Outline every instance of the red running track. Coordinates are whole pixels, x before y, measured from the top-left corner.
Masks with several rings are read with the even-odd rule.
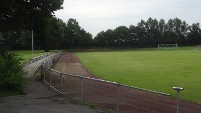
[[[123,86],[119,86],[119,107],[118,109],[120,113],[176,113],[176,100],[166,96],[157,95],[152,93],[147,92]],[[98,106],[98,108],[106,112],[110,109],[111,109],[116,112],[117,110],[117,87],[116,85],[104,82],[100,82],[86,79],[84,81],[84,101],[88,103],[92,103],[94,105]],[[55,70],[65,73],[78,75],[89,77],[97,78],[85,68],[76,56],[72,53],[67,53],[69,54],[63,54],[54,67]],[[79,99],[80,97],[80,82],[79,78],[67,77],[66,77],[65,81],[64,90],[73,97]],[[182,113],[201,113],[201,105],[199,104],[187,102],[180,100],[180,107],[179,112]]]

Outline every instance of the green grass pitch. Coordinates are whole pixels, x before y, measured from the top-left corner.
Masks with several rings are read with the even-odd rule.
[[[174,86],[183,87],[185,90],[181,92],[180,97],[184,100],[199,103],[201,103],[201,50],[194,50],[193,47],[185,47],[180,49],[176,51],[158,51],[155,49],[126,50],[116,51],[88,52],[84,52],[76,53],[76,55],[89,70],[94,74],[99,77],[103,79],[120,83],[128,85],[166,93],[171,94],[172,97],[176,98],[176,91],[171,88]]]
[[[33,54],[31,50],[17,50],[15,51],[11,51],[18,54],[23,58],[22,62],[28,61],[30,58],[33,58],[41,55],[51,53],[49,52],[44,52],[44,50],[34,50],[34,52]]]

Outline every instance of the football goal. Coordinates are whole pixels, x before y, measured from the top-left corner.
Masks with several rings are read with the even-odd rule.
[[[178,50],[178,44],[158,44],[158,50]]]

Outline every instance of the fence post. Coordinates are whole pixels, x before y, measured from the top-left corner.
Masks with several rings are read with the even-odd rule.
[[[81,99],[82,105],[84,103],[83,96],[83,77],[79,77],[81,78]]]
[[[40,66],[41,70],[41,80],[43,80],[43,64]]]
[[[176,113],[179,113],[179,97],[180,95],[178,90],[177,92],[177,96],[176,99],[177,97],[176,101],[177,105],[176,106]]]
[[[45,67],[43,67],[43,74],[44,72],[43,77],[43,82],[45,83],[46,80],[45,79],[46,74],[45,70],[46,72]]]
[[[50,69],[50,58],[48,58],[48,69]]]
[[[50,69],[52,67],[53,63],[53,57],[51,57],[50,62]]]
[[[45,78],[46,72],[44,72],[43,77],[43,81],[45,84]],[[44,69],[44,71],[45,71],[45,70]]]
[[[119,102],[120,104],[119,100],[120,101],[119,97],[120,91],[119,90],[120,84],[117,84],[117,98],[116,103],[117,107],[116,105],[117,109],[116,107],[116,113],[119,113]]]
[[[176,99],[177,97],[176,102],[177,102],[176,109],[176,113],[179,113],[179,99],[180,93],[179,95],[180,91],[183,91],[184,89],[185,88],[177,87],[173,87],[173,89],[177,91],[177,95]]]
[[[49,88],[51,88],[51,73],[48,75],[50,76],[49,81]]]
[[[61,82],[60,86],[62,88],[60,89],[61,91],[61,95],[63,95],[63,76],[60,72]]]

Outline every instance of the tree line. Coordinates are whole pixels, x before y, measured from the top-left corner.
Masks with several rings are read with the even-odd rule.
[[[63,49],[82,48],[87,48],[93,45],[93,40],[92,35],[88,32],[86,32],[83,28],[79,26],[79,23],[75,20],[77,19],[70,18],[67,22],[63,22],[62,20],[55,17],[54,17],[47,20],[46,25],[47,26],[45,30],[42,31],[45,32],[45,37],[44,38],[44,33],[41,34],[33,30],[34,48],[37,49],[43,49],[47,51],[53,49]],[[32,30],[26,30],[22,29],[20,30],[19,30],[4,32],[2,38],[0,38],[1,43],[5,45],[9,45],[11,49],[30,49],[32,45]]]
[[[42,31],[46,33],[34,32],[34,45],[35,49],[43,49],[47,51],[51,49],[65,49],[86,48],[99,47],[118,48],[122,48],[126,47],[130,48],[149,47],[155,47],[159,44],[168,44],[191,45],[197,45],[201,43],[201,29],[199,23],[193,23],[192,25],[188,25],[185,21],[183,21],[178,18],[173,19],[169,19],[166,23],[164,19],[159,20],[150,18],[149,17],[147,21],[141,20],[136,26],[132,25],[128,27],[124,26],[120,26],[113,30],[109,29],[105,31],[100,32],[93,38],[91,34],[83,29],[79,24],[76,19],[71,18],[66,22],[64,22],[60,19],[55,17],[49,18],[46,22],[46,28]],[[31,40],[31,30],[22,30],[18,31],[14,31],[4,32],[3,34],[3,38],[0,39],[2,44],[9,45],[14,49],[30,49],[32,41]]]
[[[124,47],[129,47],[133,48],[138,47],[155,47],[159,44],[169,44],[190,45],[194,45],[201,44],[201,32],[200,25],[199,23],[195,23],[191,25],[189,25],[184,21],[180,20],[179,18],[171,19],[169,19],[166,23],[164,19],[160,19],[159,21],[156,19],[148,18],[148,20],[147,21],[141,20],[136,26],[132,25],[128,27],[124,26],[120,26],[113,30],[109,29],[108,30],[99,32],[95,38],[94,36],[94,44],[100,47],[111,47],[115,48]]]

